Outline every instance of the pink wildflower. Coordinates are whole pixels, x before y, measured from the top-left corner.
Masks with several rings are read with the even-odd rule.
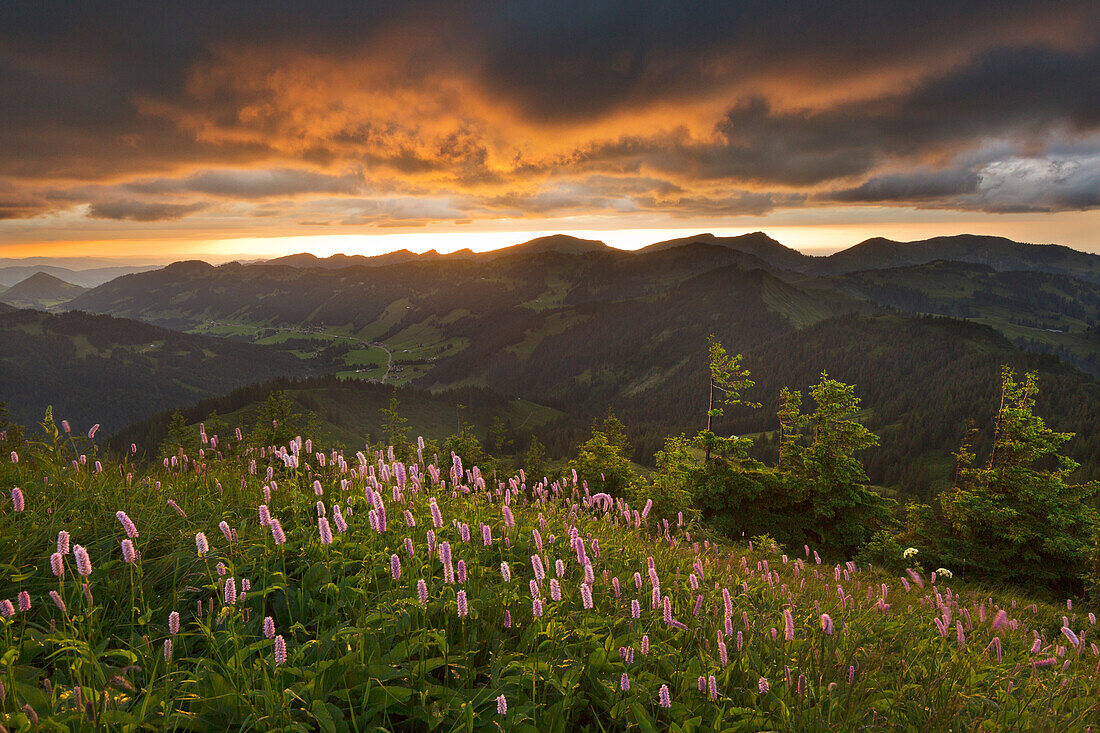
[[[18,593],[18,606],[20,612],[26,612],[30,610],[31,606],[31,599],[29,593],[25,590]]]
[[[232,605],[236,603],[237,599],[237,591],[234,577],[230,576],[225,580],[224,589],[224,600],[227,605]]]
[[[758,689],[761,694],[767,694],[770,688],[768,680],[764,677],[760,677],[758,681]]]
[[[282,545],[286,543],[286,538],[284,532],[278,519],[274,518],[271,518],[269,526],[273,539],[276,545]]]
[[[333,540],[330,526],[326,518],[322,517],[318,519],[318,521],[320,540],[322,544],[327,545],[331,544]]]
[[[463,589],[457,592],[457,610],[459,617],[466,617],[468,612],[466,593]]]
[[[73,550],[74,558],[77,568],[79,574],[86,577],[92,573],[92,565],[86,549],[80,545],[74,545]]]
[[[169,615],[168,625],[170,633],[174,635],[179,632],[180,624],[180,617],[178,611],[172,611]]]
[[[286,662],[287,654],[285,641],[281,635],[275,636],[274,649],[274,658],[275,666],[281,666]]]
[[[401,576],[401,564],[399,556],[396,554],[392,554],[390,559],[391,575],[393,580],[399,580]]]
[[[233,538],[232,530],[231,529],[227,522],[223,520],[218,525],[219,529],[225,538],[228,542],[232,542]]]
[[[137,553],[131,540],[129,538],[122,540],[121,547],[124,561],[128,564],[134,564],[137,560]]]
[[[209,547],[206,536],[202,531],[195,534],[195,541],[197,549],[198,555],[202,556],[209,552]]]
[[[268,616],[263,619],[263,632],[265,637],[269,639],[273,638],[275,635],[275,626],[273,618]]]
[[[63,530],[59,532],[57,540],[57,552],[61,555],[67,555],[70,550],[70,537],[68,532]]]
[[[66,613],[66,606],[63,600],[57,590],[51,590],[48,595],[57,607],[63,614]]]
[[[670,708],[671,704],[670,693],[667,684],[662,684],[659,690],[659,703],[662,708]]]
[[[51,554],[50,560],[51,570],[56,577],[61,578],[64,573],[64,566],[63,555],[59,552]]]
[[[428,596],[428,591],[426,581],[423,579],[419,579],[417,583],[418,600],[421,605],[427,604]]]
[[[501,694],[496,698],[497,708],[497,713],[500,715],[505,715],[507,711],[507,703],[505,695]]]
[[[11,490],[11,495],[14,511],[17,513],[23,512],[25,508],[25,501],[24,496],[20,488],[16,487]]]

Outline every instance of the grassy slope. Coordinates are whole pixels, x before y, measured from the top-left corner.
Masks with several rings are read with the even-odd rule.
[[[473,424],[478,435],[485,436],[495,416],[512,423],[518,429],[532,430],[560,416],[560,411],[523,400],[511,400],[504,409],[486,405],[463,405],[460,409],[446,393],[438,395],[418,390],[403,390],[397,393],[400,415],[408,420],[411,435],[440,440],[459,431],[459,424]],[[342,387],[288,390],[288,394],[303,412],[312,412],[318,416],[319,438],[348,447],[361,447],[368,435],[377,438],[382,434],[382,419],[380,410],[388,406],[391,393],[356,390],[352,384]],[[255,424],[261,405],[255,404],[221,416],[228,425],[247,427]]]
[[[460,424],[473,426],[476,435],[484,439],[496,418],[500,418],[514,434],[528,434],[563,416],[560,411],[535,403],[487,391],[466,392],[448,391],[437,392],[326,377],[309,380],[281,380],[244,387],[231,393],[199,402],[182,410],[185,422],[196,428],[217,411],[217,424],[224,425],[224,430],[208,425],[208,432],[230,434],[238,427],[248,432],[259,421],[263,405],[272,391],[280,388],[290,398],[301,423],[308,424],[316,440],[354,451],[362,447],[365,441],[378,442],[383,434],[381,409],[388,407],[392,398],[397,397],[399,414],[407,420],[410,438],[421,436],[438,441],[458,432]],[[132,441],[152,450],[167,437],[171,411],[167,411],[125,428],[111,437],[109,447],[114,450],[127,450]]]
[[[27,590],[33,606],[0,624],[7,653],[0,675],[9,693],[0,705],[0,721],[11,730],[26,726],[25,704],[41,719],[75,728],[86,713],[101,727],[143,725],[189,729],[440,730],[596,731],[601,730],[945,730],[972,729],[1083,730],[1100,716],[1095,655],[1086,640],[1079,655],[1058,632],[1066,613],[1073,628],[1093,632],[1083,609],[1068,610],[950,581],[907,587],[898,577],[851,566],[818,566],[799,549],[788,557],[761,546],[699,546],[673,528],[672,541],[660,540],[653,516],[639,529],[587,506],[578,491],[516,492],[510,503],[516,526],[506,526],[501,492],[443,490],[428,479],[419,493],[408,487],[397,499],[387,485],[375,500],[387,506],[388,526],[381,532],[370,528],[365,479],[305,455],[298,471],[275,466],[278,487],[266,503],[285,531],[288,543],[277,547],[257,518],[267,457],[252,476],[230,443],[227,462],[168,470],[106,465],[103,474],[71,466],[71,455],[92,449],[83,442],[0,466],[0,483],[25,486],[27,510],[17,514],[6,497],[0,505],[1,561],[10,570],[0,581],[0,599]],[[62,528],[91,555],[90,594],[82,596],[69,556],[62,583],[50,575],[48,557]],[[467,579],[448,584],[439,558],[428,551],[429,499],[437,500],[443,523],[433,530],[463,564]],[[323,487],[329,522],[340,502],[350,526],[328,546],[320,542],[312,479]],[[118,544],[125,536],[114,511],[125,510],[137,526],[140,563],[127,567]],[[584,571],[567,535],[574,521],[593,567],[592,608],[583,600]],[[668,625],[652,606],[647,557],[682,631]],[[261,624],[266,615],[287,647],[286,663],[277,665]],[[224,564],[238,591],[248,579],[249,593],[228,604],[216,566]],[[559,601],[548,578],[532,588],[534,554],[560,584]],[[73,684],[93,703],[89,712],[73,709]],[[194,533],[204,531],[212,551],[196,558]],[[714,701],[698,690],[697,679],[714,675]],[[829,613],[838,633],[823,634],[820,613]],[[68,611],[61,612],[45,595],[59,589]],[[168,632],[168,612],[182,616],[179,634]],[[792,640],[784,639],[784,610],[792,612]],[[230,543],[217,530],[221,520],[238,534]],[[670,708],[658,705],[660,686],[669,686]],[[1005,608],[1007,626],[993,629],[998,607]],[[457,522],[469,524],[473,541],[464,544]],[[936,617],[950,617],[946,637],[937,632]],[[481,543],[482,523],[491,527],[492,544]],[[536,618],[532,590],[542,598],[543,615]],[[391,574],[391,554],[400,558],[400,578]],[[174,652],[166,665],[162,645],[170,638]],[[426,603],[417,601],[419,581],[425,583]],[[721,589],[730,591],[728,622]],[[512,580],[502,578],[501,562],[508,563]],[[165,505],[176,500],[186,518]],[[469,610],[460,616],[460,592]],[[508,711],[496,712],[502,694]],[[692,571],[703,574],[697,591]]]

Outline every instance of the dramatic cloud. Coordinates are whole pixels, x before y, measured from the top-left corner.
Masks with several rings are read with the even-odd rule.
[[[88,217],[95,218],[152,222],[179,219],[207,208],[207,204],[183,204],[149,203],[131,200],[120,200],[92,204],[88,213]]]
[[[280,169],[276,170],[222,170],[206,171],[177,179],[165,178],[138,181],[125,186],[128,190],[143,194],[164,194],[197,193],[211,196],[246,199],[291,196],[306,194],[357,194],[362,188],[362,177],[357,175],[327,175],[315,172]]]
[[[311,3],[74,3],[64,9],[11,2],[0,9],[0,219],[32,224],[48,214],[145,223],[178,220],[216,236],[219,228],[418,225],[442,222],[585,216],[652,217],[686,220],[757,215],[796,207],[864,204],[994,212],[1098,209],[1096,145],[1100,135],[1100,5],[1092,0],[949,2],[776,2],[716,0],[679,5],[641,0],[550,4],[537,0],[504,3],[423,1],[363,3],[319,0]]]

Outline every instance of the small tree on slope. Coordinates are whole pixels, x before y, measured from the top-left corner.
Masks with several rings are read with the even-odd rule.
[[[1099,524],[1096,510],[1086,501],[1100,489],[1098,482],[1071,484],[1066,481],[1078,464],[1058,451],[1074,434],[1054,432],[1033,411],[1038,388],[1036,372],[1028,372],[1020,383],[1011,368],[1002,367],[1002,400],[995,419],[993,446],[989,458],[978,464],[966,441],[956,455],[957,467],[954,486],[941,496],[941,506],[953,540],[945,544],[956,557],[944,557],[957,568],[970,567],[988,578],[1031,585],[1074,587],[1085,574],[1092,551],[1091,543]]]

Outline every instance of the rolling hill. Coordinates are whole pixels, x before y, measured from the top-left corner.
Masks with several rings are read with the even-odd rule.
[[[310,364],[266,347],[181,333],[130,320],[74,312],[54,315],[28,309],[0,315],[0,401],[7,402],[13,418],[24,425],[39,422],[47,405],[53,405],[56,418],[66,418],[86,429],[91,422],[100,422],[107,432],[170,407],[191,404],[202,398],[222,394],[241,385],[278,376],[301,376],[311,373]]]
[[[926,264],[879,270],[865,270],[820,280],[819,284],[855,297],[861,297],[908,313],[944,315],[969,319],[992,326],[1014,342],[1031,350],[1058,354],[1060,358],[1096,376],[1100,376],[1100,342],[1094,330],[1100,319],[1100,285],[1069,276],[1036,271],[999,271],[987,265],[958,262],[937,261]]]
[[[1051,244],[1026,244],[1000,237],[964,234],[955,236],[945,236],[916,241],[900,242],[882,238],[873,238],[824,258],[816,259],[808,271],[821,275],[832,275],[865,270],[882,269],[924,264],[940,260],[981,264],[1000,271],[1026,270],[1073,276],[1094,283],[1100,283],[1100,255],[1085,253],[1064,246]]]
[[[75,285],[43,272],[38,272],[9,288],[0,295],[4,302],[18,308],[51,309],[66,303],[87,290],[83,287]]]

